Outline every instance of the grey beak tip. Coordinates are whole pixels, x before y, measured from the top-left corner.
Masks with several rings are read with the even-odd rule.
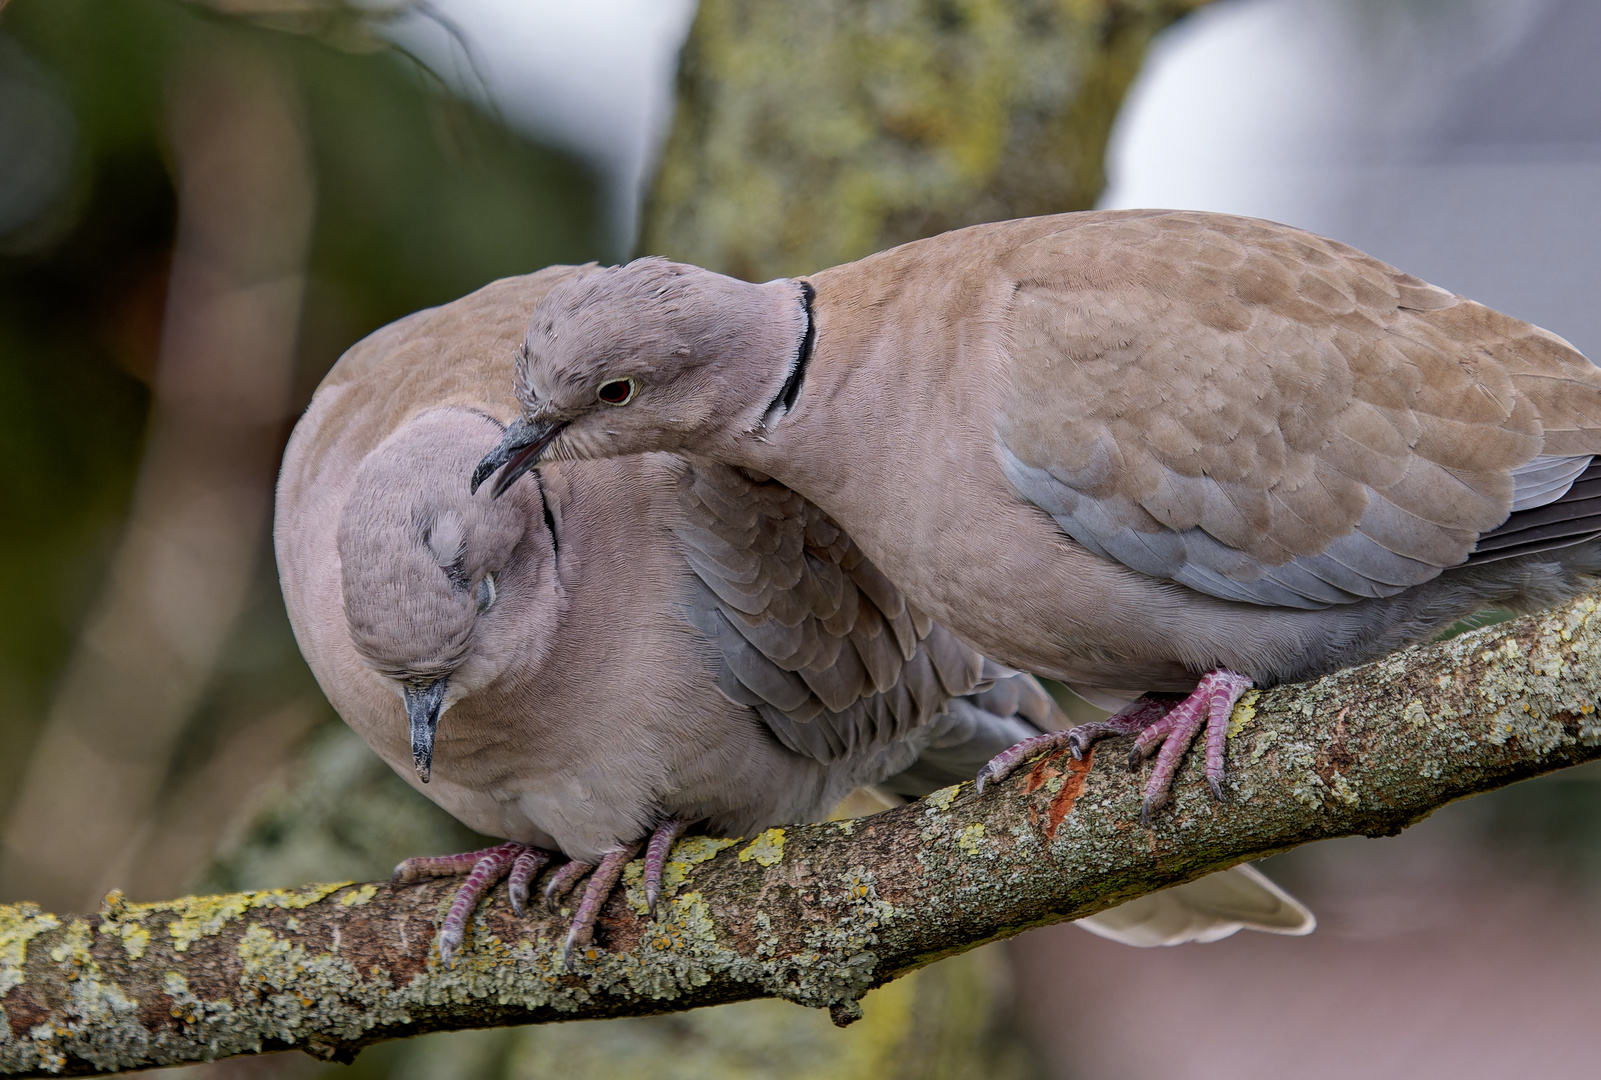
[[[429,782],[437,726],[448,682],[447,677],[440,677],[425,685],[407,685],[402,692],[408,717],[414,768],[420,781],[425,784]]]
[[[496,453],[492,453],[481,460],[472,474],[470,485],[470,493],[475,494],[484,481],[495,471],[499,464]]]
[[[478,463],[471,477],[471,490],[475,495],[481,484],[498,470],[502,470],[491,489],[492,498],[497,499],[507,491],[515,481],[535,466],[544,450],[567,426],[566,422],[538,422],[520,418],[508,426],[501,442]]]

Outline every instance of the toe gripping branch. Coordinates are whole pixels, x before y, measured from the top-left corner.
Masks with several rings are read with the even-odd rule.
[[[1205,674],[1193,692],[1181,700],[1144,696],[1105,720],[1079,725],[1069,730],[1046,733],[1021,742],[991,760],[978,774],[975,787],[980,795],[988,782],[1003,780],[1028,759],[1040,753],[1067,747],[1078,760],[1102,738],[1138,733],[1129,760],[1130,769],[1135,769],[1160,747],[1142,805],[1141,820],[1148,827],[1153,813],[1165,807],[1171,798],[1171,788],[1179,762],[1203,727],[1206,731],[1205,770],[1208,785],[1214,797],[1224,802],[1225,751],[1228,725],[1234,705],[1253,684],[1248,677],[1221,668]]]
[[[479,902],[501,879],[508,879],[509,904],[518,916],[526,915],[532,882],[553,859],[551,852],[514,842],[507,842],[487,849],[455,855],[407,859],[396,867],[391,884],[406,885],[433,878],[466,874],[441,925],[438,939],[441,959],[451,965],[465,938],[467,926]],[[589,876],[563,947],[563,966],[571,971],[574,951],[582,951],[592,942],[601,907],[615,889],[626,866],[644,845],[637,841],[604,856],[599,864],[568,860],[550,875],[542,894],[544,908],[554,912],[585,876]],[[646,902],[653,917],[661,894],[664,869],[672,847],[692,822],[670,818],[654,831],[646,848],[643,882]]]
[[[447,856],[408,859],[397,866],[391,884],[405,885],[436,877],[455,876],[467,870],[467,878],[458,889],[440,929],[439,944],[441,959],[448,964],[453,964],[455,954],[464,940],[468,920],[484,894],[509,873],[512,877],[512,901],[514,909],[520,911],[519,882],[525,900],[528,882],[550,859],[549,853],[515,842],[507,842],[481,851]]]

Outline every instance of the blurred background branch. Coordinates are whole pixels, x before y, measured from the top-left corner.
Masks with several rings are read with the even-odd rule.
[[[86,910],[115,883],[140,892],[178,886],[210,849],[190,850],[170,835],[148,844],[153,811],[180,737],[244,603],[269,517],[281,432],[288,415],[314,193],[298,95],[278,62],[257,48],[218,33],[204,47],[177,59],[166,101],[167,135],[176,174],[178,220],[152,395],[150,426],[128,518],[103,591],[69,660],[5,834],[3,873],[10,886],[47,904]],[[265,724],[291,741],[304,726],[303,710],[288,723]]]

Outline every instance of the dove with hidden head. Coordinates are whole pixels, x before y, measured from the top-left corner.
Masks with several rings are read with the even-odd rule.
[[[1227,716],[1246,688],[1311,677],[1381,656],[1483,608],[1540,609],[1589,587],[1601,562],[1601,372],[1558,336],[1427,284],[1344,245],[1283,225],[1210,213],[1108,210],[972,226],[799,279],[754,285],[657,258],[584,271],[554,288],[532,313],[514,383],[524,413],[478,471],[503,492],[535,461],[666,450],[702,455],[768,474],[818,504],[919,608],[991,657],[1072,684],[1094,700],[1129,703],[1110,720],[1009,752],[983,772],[997,778],[1047,742],[1083,748],[1106,733],[1138,733],[1133,761],[1161,749],[1147,789],[1146,816],[1166,802],[1179,757],[1204,728],[1208,783],[1221,798]]]
[[[573,268],[508,280],[381,330],[350,350],[324,381],[290,440],[279,485],[274,537],[286,603],[300,647],[335,708],[400,775],[467,826],[508,842],[470,855],[408,860],[396,873],[401,882],[436,874],[468,874],[440,931],[446,959],[461,945],[474,905],[502,877],[518,910],[554,851],[571,859],[546,881],[547,902],[561,898],[589,872],[566,947],[587,946],[599,911],[626,864],[646,842],[645,890],[653,903],[669,847],[689,822],[721,835],[750,835],[770,825],[819,818],[855,786],[881,783],[910,796],[954,782],[1004,747],[1059,725],[1060,713],[1034,680],[994,665],[916,612],[816,507],[782,486],[722,465],[659,455],[551,466],[498,499],[470,491],[464,475],[503,435],[499,418],[515,415],[508,364],[534,302]]]

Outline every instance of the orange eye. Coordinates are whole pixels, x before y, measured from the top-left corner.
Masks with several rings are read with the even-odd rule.
[[[597,391],[597,396],[600,401],[610,405],[623,405],[630,401],[636,392],[636,384],[634,380],[630,379],[608,381],[600,386]]]

